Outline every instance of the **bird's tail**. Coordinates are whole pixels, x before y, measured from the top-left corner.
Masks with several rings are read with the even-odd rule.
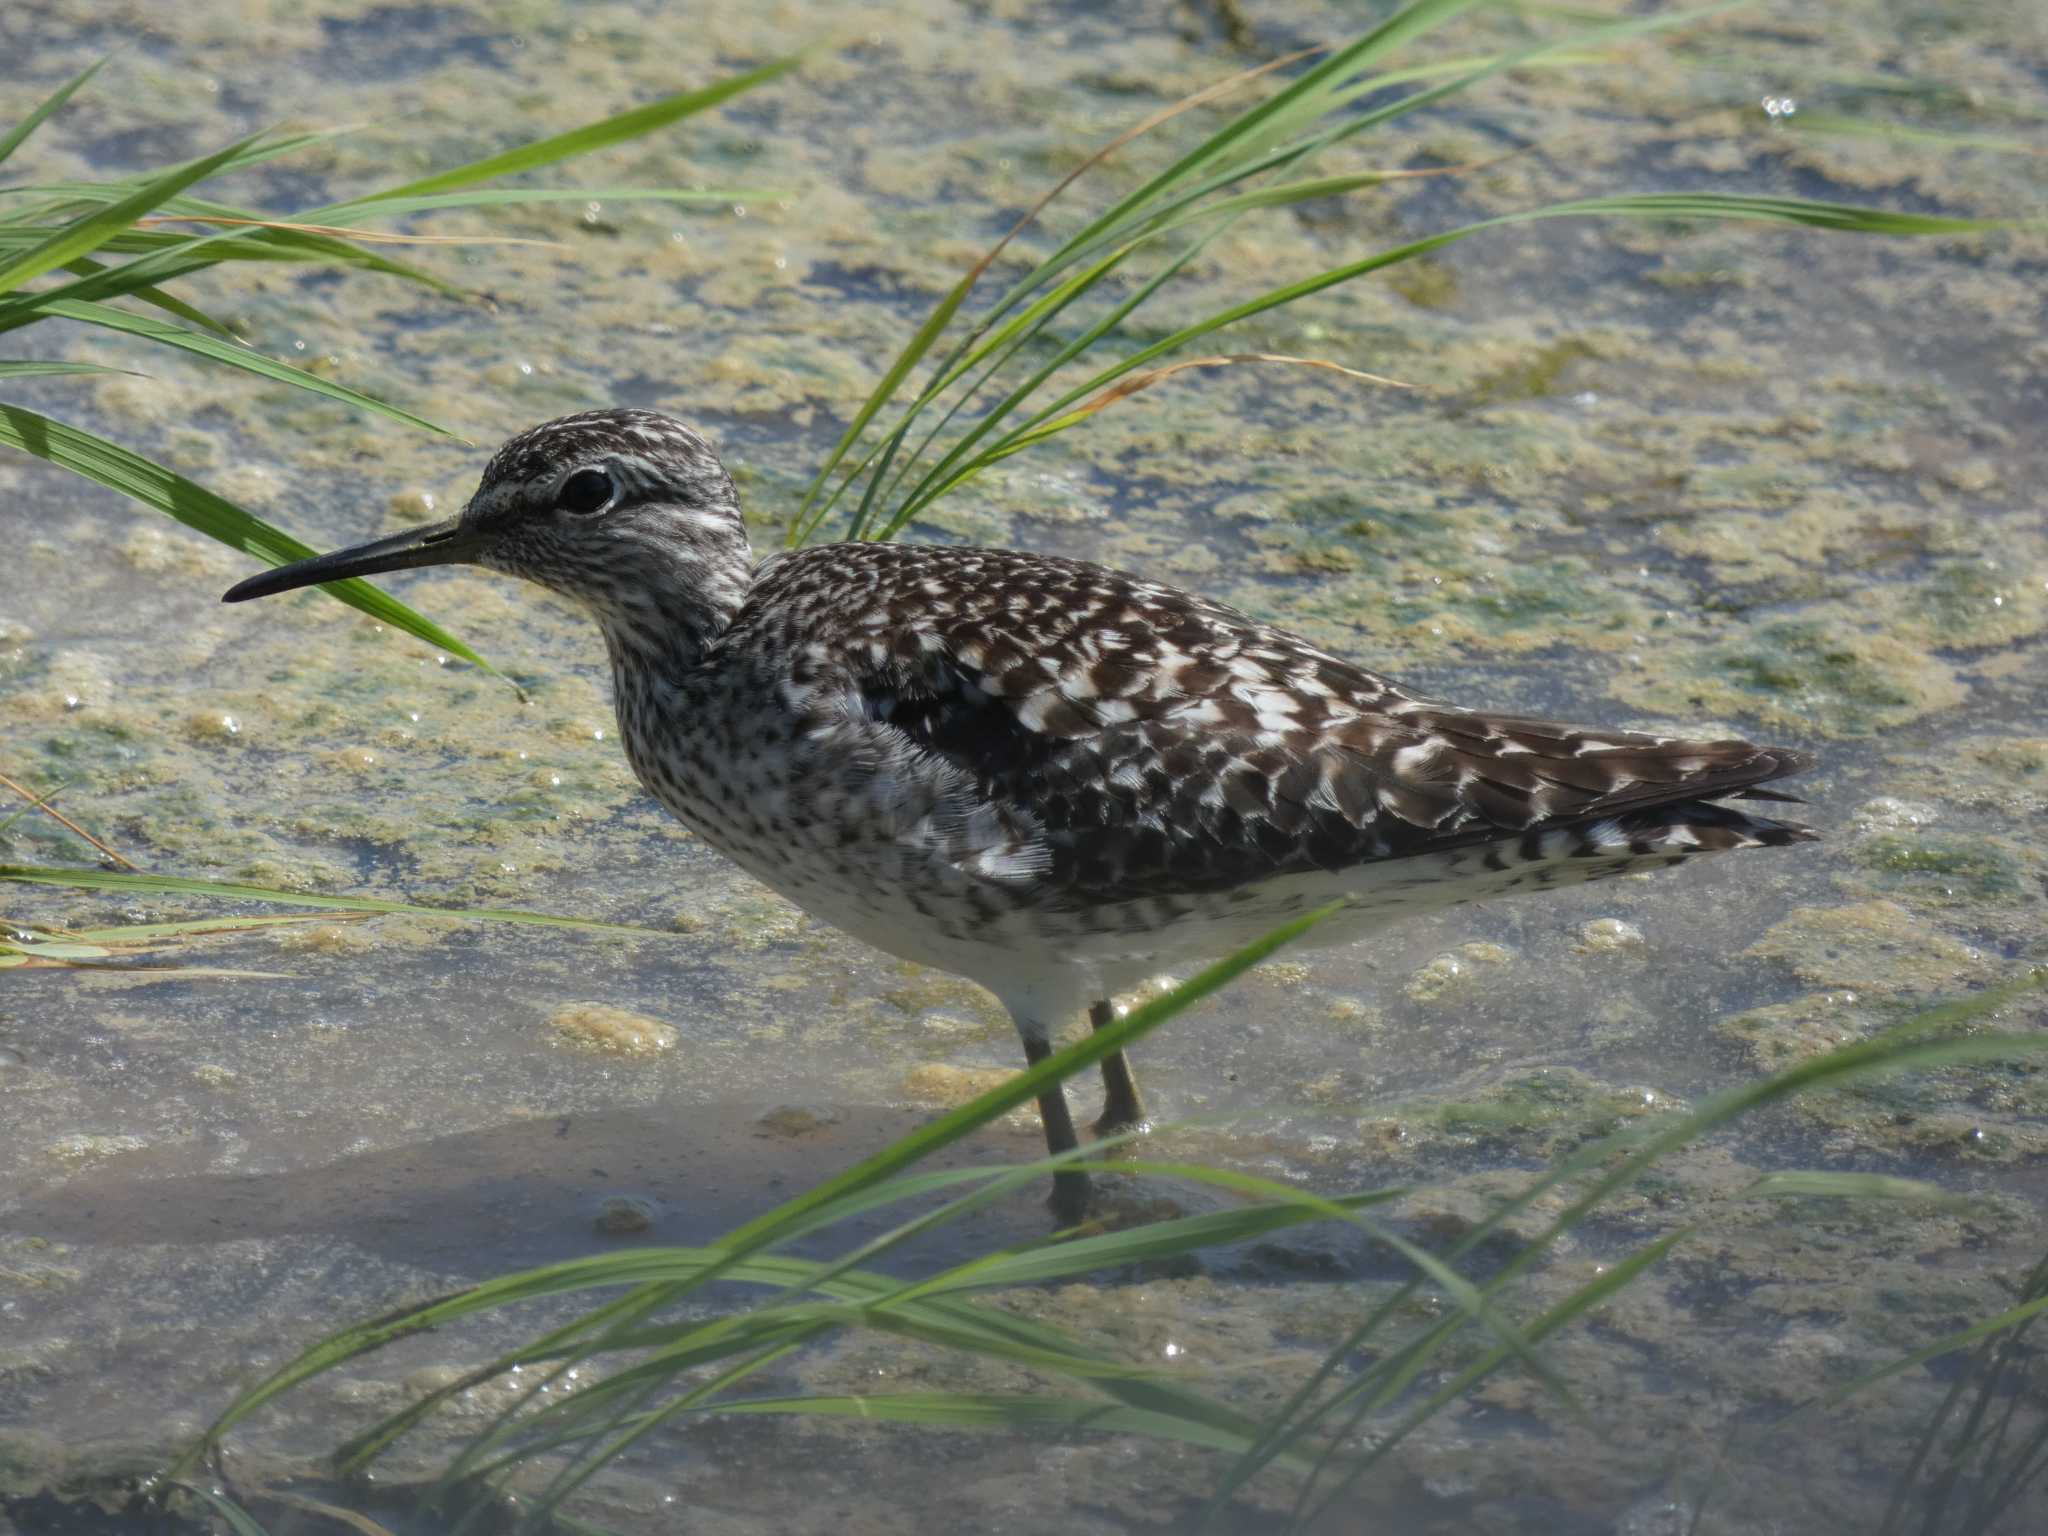
[[[1773,847],[1818,840],[1818,834],[1801,824],[1755,815],[1723,801],[1691,800],[1645,808],[1558,828],[1540,835],[1546,846],[1539,856],[1574,858],[1623,857],[1677,862],[1701,854],[1760,847]],[[1795,797],[1771,791],[1751,789],[1737,798],[1796,802]]]
[[[1372,874],[1350,893],[1361,907],[1413,912],[1417,907],[1459,906],[1524,891],[1545,890],[1655,870],[1709,854],[1814,841],[1818,835],[1805,826],[1752,814],[1724,801],[1685,800],[1538,828],[1500,839],[1364,868]],[[1772,792],[1752,793],[1747,798],[1790,799]]]

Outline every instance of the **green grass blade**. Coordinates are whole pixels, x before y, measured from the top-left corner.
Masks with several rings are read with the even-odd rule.
[[[0,135],[0,163],[4,163],[37,128],[57,111],[104,66],[105,60],[101,59],[88,66],[47,98],[4,135]]]
[[[1759,1177],[1745,1192],[1752,1196],[1779,1198],[1832,1198],[1943,1201],[1953,1198],[1941,1186],[1928,1181],[1879,1174],[1797,1170],[1771,1173]]]
[[[408,915],[646,935],[668,935],[666,930],[598,920],[492,908],[447,908],[373,898],[303,892],[197,878],[25,865],[0,864],[0,881],[68,887],[87,890],[189,896],[313,907],[335,912]]]
[[[1056,1241],[985,1255],[910,1288],[908,1297],[1035,1285],[1096,1270],[1175,1257],[1197,1249],[1232,1244],[1301,1223],[1329,1219],[1320,1207],[1291,1202],[1174,1218],[1120,1231]],[[1330,1204],[1347,1210],[1397,1199],[1403,1190],[1384,1190],[1331,1198]]]
[[[360,131],[355,125],[285,134],[260,134],[243,141],[243,146],[218,168],[220,172],[231,172],[294,153],[305,147]],[[116,200],[147,184],[151,178],[144,174],[98,182],[63,183],[65,195],[81,197],[96,203]],[[50,190],[46,184],[18,184],[0,188],[0,197],[41,194]]]
[[[639,1416],[637,1422],[630,1422],[607,1443],[591,1450],[580,1462],[566,1465],[536,1500],[528,1521],[553,1520],[562,1502],[612,1460],[628,1451],[632,1445],[674,1418],[708,1402],[778,1360],[786,1357],[825,1329],[823,1324],[797,1330],[792,1337],[774,1340],[657,1411]],[[617,1421],[598,1427],[597,1434],[618,1428]],[[510,1459],[515,1463],[531,1453],[520,1451]]]
[[[1420,0],[1322,61],[1263,104],[1242,114],[1220,131],[1099,216],[1014,285],[980,318],[974,331],[940,369],[941,383],[929,387],[911,409],[911,416],[928,404],[935,390],[959,372],[961,355],[981,332],[1088,250],[1118,240],[1118,231],[1161,194],[1227,153],[1236,143],[1299,110],[1301,101],[1335,79],[1438,25],[1476,0]],[[931,345],[983,271],[986,258],[952,289],[889,370],[890,389]],[[829,474],[851,448],[856,432],[843,439],[805,493],[795,527],[802,528],[804,512],[814,505]],[[879,387],[862,408],[863,426],[886,402],[888,395]],[[864,525],[868,513],[865,505],[856,522]],[[906,420],[888,440],[898,441]],[[808,533],[799,531],[790,542],[800,542]]]
[[[113,234],[98,249],[105,254],[169,256],[186,264],[159,275],[174,276],[226,261],[334,264],[381,272],[459,295],[460,289],[424,269],[399,262],[336,237],[299,230],[253,227],[243,230],[225,229],[206,237],[171,230],[134,228]],[[217,333],[228,334],[227,328],[155,290],[137,286],[134,273],[81,258],[65,264],[65,269],[83,278],[100,278],[98,284],[70,285],[31,298],[79,298],[88,287],[93,295],[135,293]],[[0,250],[25,250],[51,231],[45,226],[24,223],[0,227]],[[17,297],[5,306],[9,312],[31,309],[26,297]],[[196,222],[210,222],[204,216],[194,215]],[[259,216],[235,214],[253,220]],[[120,273],[117,284],[110,274]]]
[[[237,343],[224,341],[100,303],[71,300],[52,300],[44,309],[52,315],[135,336],[192,353],[226,365],[406,423],[438,435],[458,437],[447,428],[361,392],[277,360]]]
[[[1652,31],[1692,24],[1731,8],[1731,1],[1694,10],[1626,20],[1580,33],[1564,43],[1545,43],[1460,63],[1455,73],[1442,65],[1401,73],[1400,78],[1455,76],[1364,112],[1338,112],[1354,98],[1382,89],[1383,76],[1349,80],[1344,71],[1320,66],[1256,112],[1267,115],[1254,134],[1241,134],[1242,118],[1182,160],[1178,172],[1154,182],[1151,197],[1127,199],[1121,215],[1084,231],[1018,283],[979,321],[976,334],[1069,264],[1088,259],[1116,240],[1137,243],[1202,219],[1221,218],[1318,194],[1315,181],[1218,200],[1210,196],[1250,176],[1291,164],[1380,123],[1468,89],[1489,76],[1525,66],[1558,64],[1566,48],[1613,44]],[[1026,443],[1014,440],[949,474],[973,443],[986,435],[1047,376],[1044,370],[978,422],[897,508],[878,537],[888,538],[908,523],[922,507]],[[975,339],[971,335],[893,429],[888,445],[971,360],[964,355]],[[1384,42],[1442,22],[1450,11],[1418,6],[1394,20]],[[1330,125],[1284,146],[1266,142],[1322,115],[1335,118]],[[1378,50],[1353,46],[1329,61],[1354,69]],[[876,486],[871,483],[854,520],[855,536],[864,536]],[[1335,178],[1323,178],[1325,193],[1337,190]],[[1046,419],[1035,416],[1025,430],[1037,429]]]
[[[100,374],[123,374],[139,377],[144,376],[129,370],[91,363],[17,360],[0,360],[0,377],[20,377],[45,375]]]
[[[263,135],[256,135],[148,181],[137,190],[88,215],[76,219],[35,246],[0,265],[0,294],[10,293],[32,279],[92,252],[108,238],[180,191],[212,175]]]
[[[232,1536],[269,1536],[263,1526],[250,1514],[224,1495],[201,1484],[168,1478],[169,1483],[194,1497],[223,1522]]]
[[[1837,114],[1802,109],[1791,117],[1780,121],[1779,126],[1803,133],[1879,138],[1890,141],[1946,149],[1964,149],[2037,156],[2048,154],[2048,149],[2022,140],[1986,135],[1957,133],[1875,121]]]
[[[725,206],[735,202],[768,199],[784,195],[772,189],[756,188],[707,189],[603,186],[586,188],[481,188],[419,196],[382,196],[360,211],[382,217],[452,209],[561,202],[660,202],[686,206],[697,205]]]
[[[797,1414],[856,1418],[961,1429],[1015,1429],[1027,1427],[1134,1433],[1230,1451],[1242,1451],[1247,1438],[1206,1424],[1115,1403],[1033,1395],[945,1393],[904,1393],[851,1396],[786,1396],[727,1400],[714,1405],[720,1414]]]
[[[472,1288],[442,1301],[344,1330],[316,1344],[228,1407],[179,1465],[189,1465],[205,1445],[274,1397],[323,1371],[402,1336],[479,1311],[565,1290],[618,1285],[634,1287],[625,1296],[502,1357],[464,1379],[471,1385],[525,1361],[555,1359],[580,1347],[596,1330],[630,1328],[657,1307],[716,1278],[743,1280],[769,1275],[768,1283],[799,1287],[817,1278],[818,1267],[763,1257],[759,1251],[828,1211],[843,1198],[862,1196],[884,1178],[1035,1095],[1042,1084],[1075,1071],[1155,1027],[1199,997],[1206,996],[1337,910],[1335,906],[1308,913],[1112,1024],[850,1170],[736,1230],[716,1250],[658,1250],[545,1267]],[[437,1391],[342,1448],[343,1464],[360,1465],[426,1414],[447,1394]],[[62,873],[62,883],[106,881],[100,872]],[[48,880],[51,872],[30,869],[23,877]],[[855,1283],[843,1275],[827,1283],[834,1287]],[[0,879],[12,872],[0,865]]]
[[[234,548],[275,566],[315,554],[315,550],[194,482],[105,439],[18,406],[0,403],[0,441],[114,489]],[[361,580],[351,579],[325,585],[331,595],[373,618],[495,673],[495,669],[464,643],[405,604]]]
[[[1985,1338],[2025,1324],[2048,1311],[2048,1296],[2040,1296],[1945,1336],[1933,1343],[1891,1361],[1831,1391],[1811,1406],[1834,1406],[1880,1382],[1940,1356],[1962,1349]]]
[[[799,56],[790,56],[697,90],[670,95],[654,102],[521,147],[454,167],[380,192],[325,207],[303,217],[329,220],[344,212],[371,211],[383,203],[450,191],[503,176],[537,169],[639,137],[716,106],[788,72],[799,62]]]
[[[893,458],[919,414],[983,357],[995,352],[996,358],[982,376],[960,394],[915,450],[905,457],[889,484],[890,492],[922,457],[938,434],[971,402],[1007,358],[1125,258],[1127,251],[1115,251],[1041,296],[992,335],[984,335],[984,325],[965,341],[907,408],[891,431],[851,469],[834,491],[815,506],[809,522],[793,522],[795,542],[802,543],[812,537],[849,488],[865,474],[869,479],[846,536],[855,539],[865,537],[872,511]]]
[[[731,1233],[726,1242],[737,1252],[771,1239],[786,1225],[839,1197],[894,1173],[1035,1097],[1042,1089],[1127,1046],[1196,1001],[1217,990],[1339,910],[1343,903],[1331,903],[1288,923],[1201,972],[1166,995],[1134,1008],[1124,1017],[1065,1048],[845,1172]]]
[[[231,255],[241,242],[259,238],[236,230],[208,235],[185,237],[133,261],[108,267],[50,290],[15,294],[0,300],[0,333],[42,319],[50,303],[60,301],[97,301],[142,291],[232,259],[249,259]],[[361,249],[337,238],[290,232],[261,231],[273,245],[302,252],[295,259],[361,267],[412,281],[450,295],[460,295],[462,290],[427,271]]]
[[[1265,132],[1276,119],[1302,116],[1304,101],[1374,60],[1423,35],[1475,4],[1477,0],[1417,0],[1351,43],[1332,52],[1267,101],[1244,112],[1211,137],[1090,222],[998,302],[995,313],[1003,312],[1016,294],[1027,291],[1094,243],[1115,237],[1113,233],[1163,193],[1232,154],[1245,141]]]
[[[132,297],[210,333],[225,338],[232,338],[234,334],[230,327],[189,303],[156,287],[146,285],[130,291]],[[109,270],[102,263],[83,257],[66,264],[65,270],[79,277],[96,277]],[[117,236],[109,245],[117,244],[121,237]]]
[[[423,1305],[416,1305],[342,1330],[314,1344],[230,1406],[179,1465],[191,1465],[206,1444],[279,1394],[333,1367],[399,1339],[473,1315],[547,1297],[600,1288],[632,1287],[627,1299],[649,1286],[674,1287],[714,1272],[739,1283],[803,1289],[813,1285],[838,1298],[856,1304],[875,1300],[896,1288],[896,1281],[881,1276],[846,1274],[824,1282],[814,1262],[758,1254],[736,1259],[725,1248],[670,1248],[597,1255],[506,1275]],[[337,1454],[342,1465],[358,1464],[452,1393],[493,1377],[516,1364],[531,1364],[560,1356],[565,1342],[590,1325],[590,1317],[517,1348],[352,1441]],[[1060,1335],[1021,1319],[996,1315],[991,1325],[1018,1331],[1020,1336],[1058,1340]],[[668,1335],[640,1333],[618,1339],[619,1348],[640,1348],[659,1342]],[[616,1301],[592,1314],[601,1323],[622,1306]],[[934,1304],[966,1318],[975,1315],[958,1303]],[[742,1326],[733,1320],[722,1320],[727,1329]]]
[[[1022,424],[913,494],[893,516],[891,527],[905,526],[926,506],[1015,450],[1019,441],[1125,375],[1229,325],[1494,228],[1541,219],[1610,216],[1651,219],[1779,222],[1850,232],[1893,235],[1963,235],[2014,227],[2025,221],[1923,215],[1798,199],[1717,193],[1624,194],[1573,200],[1489,218],[1398,246],[1275,289],[1218,312],[1122,358],[1033,413]]]
[[[112,928],[64,931],[73,940],[122,944],[142,944],[160,940],[255,930],[328,921],[348,921],[359,915],[334,909],[324,911],[214,918],[170,922],[130,924]]]
[[[1362,1475],[1448,1404],[1456,1400],[1514,1356],[1505,1341],[1488,1350],[1415,1407],[1387,1434],[1376,1437],[1371,1449],[1360,1455],[1314,1512],[1306,1517],[1309,1524],[1325,1518]],[[1683,1230],[1655,1239],[1590,1280],[1547,1311],[1526,1329],[1529,1343],[1539,1342],[1614,1294],[1657,1263],[1688,1233]],[[1297,1520],[1301,1519],[1314,1478],[1302,1490],[1303,1502],[1297,1505]],[[1326,1450],[1325,1461],[1335,1448],[1335,1442]]]
[[[1190,243],[1124,299],[1094,321],[1014,387],[954,443],[901,503],[876,537],[892,539],[930,498],[925,489],[937,483],[955,487],[963,481],[947,477],[947,471],[968,457],[975,444],[992,433],[1060,369],[1078,358],[1170,282],[1214,240],[1231,228],[1232,220],[1224,219]],[[1040,320],[1036,303],[1017,318],[1030,321],[1009,345],[1013,351],[1030,341],[1037,328],[1059,310],[1052,308]],[[1113,253],[1099,266],[1084,269],[1075,280],[1089,287],[1128,253],[1128,247]],[[1060,300],[1060,307],[1080,295],[1063,287],[1046,298]],[[986,375],[957,404],[963,405],[990,375]],[[943,428],[954,412],[949,411],[938,427]]]
[[[901,384],[912,368],[923,358],[958,311],[979,275],[972,271],[960,280],[926,319],[861,406],[807,488],[799,504],[786,542],[793,547],[804,540],[806,526],[815,528],[815,519],[807,525],[806,518],[833,472]],[[819,516],[831,509],[828,503]]]
[[[171,231],[129,229],[110,236],[98,249],[103,253],[125,255],[150,254],[173,248],[189,247],[193,235]],[[27,251],[56,231],[52,225],[25,223],[0,227],[0,251]],[[252,238],[230,248],[230,254],[241,260],[299,261],[306,259],[297,253],[264,244]],[[90,258],[80,258],[66,265],[66,269],[82,276]],[[107,270],[96,265],[93,270]]]
[[[1630,1185],[1661,1156],[1752,1110],[1795,1094],[1917,1068],[1925,1069],[1965,1061],[2010,1059],[2040,1053],[2048,1043],[2031,1036],[1997,1035],[1950,1041],[1931,1038],[1970,1026],[2026,993],[2048,985],[2048,968],[2041,968],[1981,992],[1928,1009],[1879,1036],[1835,1050],[1766,1079],[1732,1089],[1664,1125],[1640,1127],[1591,1143],[1564,1159],[1466,1233],[1444,1256],[1453,1261],[1492,1238],[1504,1225],[1562,1183],[1586,1176],[1594,1180],[1496,1273],[1484,1289],[1490,1294],[1506,1286],[1611,1194]],[[1270,1420],[1261,1448],[1228,1471],[1215,1497],[1226,1500],[1264,1465],[1262,1456],[1307,1431],[1307,1427],[1342,1404],[1390,1380],[1413,1351],[1386,1357],[1334,1398],[1312,1408],[1310,1398],[1348,1356],[1399,1308],[1414,1289],[1413,1282],[1382,1303],[1331,1352],[1319,1369]],[[1459,1320],[1452,1318],[1425,1337],[1441,1341]]]
[[[1190,979],[1177,988],[1050,1057],[814,1189],[741,1226],[724,1238],[725,1259],[673,1286],[650,1286],[642,1295],[622,1299],[602,1322],[613,1330],[633,1328],[637,1320],[722,1276],[766,1247],[837,1218],[843,1202],[860,1197],[884,1179],[1033,1097],[1046,1085],[1081,1069],[1161,1024],[1193,1002],[1225,984],[1342,907],[1335,902],[1292,921]],[[589,1333],[583,1323],[549,1336],[541,1346],[547,1354],[560,1354],[571,1341]]]

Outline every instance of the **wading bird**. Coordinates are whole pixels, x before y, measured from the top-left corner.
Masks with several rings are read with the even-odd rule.
[[[1808,841],[1812,832],[1729,803],[1792,798],[1760,787],[1811,765],[1802,753],[1735,740],[1693,740],[1505,716],[1439,703],[1221,604],[1091,563],[995,549],[848,542],[754,558],[732,482],[705,439],[663,414],[618,408],[570,416],[520,433],[496,452],[463,513],[446,522],[268,571],[230,589],[226,602],[409,567],[467,563],[533,581],[581,604],[598,623],[610,655],[621,738],[640,783],[696,834],[808,912],[892,954],[972,979],[1004,1002],[1034,1063],[1049,1054],[1054,1029],[1085,1008],[1099,1029],[1115,995],[1166,967],[1225,954],[1311,907],[1346,902],[1311,938],[1342,943],[1413,913],[1680,863],[1703,854]],[[1138,1090],[1120,1052],[1101,1062],[1107,1097],[1098,1133],[1141,1124]],[[1078,1145],[1061,1086],[1038,1099],[1050,1150]],[[1086,1209],[1086,1173],[1056,1173],[1053,1205],[1065,1220]]]

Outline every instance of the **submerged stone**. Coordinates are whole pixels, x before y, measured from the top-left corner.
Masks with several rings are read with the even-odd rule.
[[[654,1057],[675,1048],[679,1032],[672,1026],[647,1016],[605,1004],[576,1002],[557,1009],[547,1019],[548,1028],[563,1043],[591,1050],[632,1057]]]

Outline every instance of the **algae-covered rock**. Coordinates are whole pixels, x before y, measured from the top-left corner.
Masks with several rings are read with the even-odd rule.
[[[1979,950],[1946,933],[1891,900],[1874,900],[1843,907],[1800,907],[1744,951],[1744,956],[1782,965],[1803,981],[1820,987],[1839,987],[1883,994],[1928,993],[1983,979],[1994,971],[1990,960]]]
[[[1462,945],[1454,951],[1438,955],[1415,971],[1405,986],[1406,995],[1416,1002],[1435,1003],[1451,994],[1466,991],[1479,984],[1486,975],[1508,965],[1514,958],[1512,950],[1495,943],[1476,941]]]
[[[1870,883],[1904,901],[1928,902],[1938,906],[1958,907],[1984,903],[2005,904],[2032,898],[2039,885],[2027,878],[2034,860],[2028,851],[2001,837],[1923,832],[1880,833],[1860,840],[1850,850],[1851,859],[1870,877]]]
[[[1962,704],[1970,690],[1953,665],[1882,629],[1861,627],[1847,618],[1816,608],[1806,615],[1740,631],[1710,646],[1664,657],[1661,665],[1618,672],[1612,692],[1632,705],[1666,714],[1746,715],[1774,725],[1836,737],[1862,737]]]
[[[1552,1156],[1591,1139],[1611,1133],[1631,1121],[1682,1107],[1678,1099],[1649,1086],[1617,1086],[1568,1068],[1554,1067],[1494,1084],[1483,1096],[1436,1104],[1412,1117],[1442,1137],[1506,1145],[1525,1155]]]
[[[679,1034],[673,1026],[632,1011],[598,1003],[573,1003],[554,1010],[546,1022],[556,1038],[566,1044],[606,1054],[644,1058],[658,1056],[674,1048]]]
[[[1877,1024],[1870,1001],[1855,991],[1812,993],[1789,1001],[1745,1011],[1720,1020],[1715,1027],[1720,1034],[1743,1043],[1756,1069],[1766,1072],[1782,1071],[1864,1037]]]

